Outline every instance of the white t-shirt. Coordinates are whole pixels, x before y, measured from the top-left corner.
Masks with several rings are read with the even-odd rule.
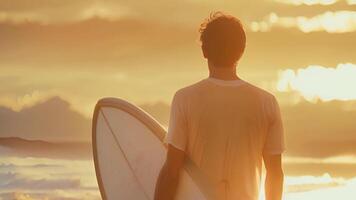
[[[261,178],[262,158],[262,153],[275,154],[280,154],[285,150],[283,127],[278,103],[273,95],[242,80],[233,80],[229,81],[212,78],[206,78],[194,84],[181,89],[176,92],[172,102],[168,132],[166,142],[185,152],[201,172],[214,186],[214,192],[218,194],[218,199],[231,200],[257,200]]]

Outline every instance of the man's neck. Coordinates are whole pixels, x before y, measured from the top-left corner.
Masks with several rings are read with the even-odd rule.
[[[209,77],[214,78],[225,80],[236,80],[240,79],[236,74],[236,65],[230,66],[215,66],[211,63],[209,61]]]

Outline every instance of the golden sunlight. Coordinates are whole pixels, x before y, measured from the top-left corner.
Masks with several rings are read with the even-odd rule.
[[[343,200],[352,200],[356,193],[354,189],[356,182],[356,178],[347,179],[334,177],[330,176],[327,172],[321,176],[305,176],[293,177],[287,176],[285,179],[284,193],[283,200],[313,200],[317,199],[330,200],[334,200],[341,196]],[[259,200],[265,200],[264,194],[264,184],[262,181],[260,197]]]
[[[354,87],[356,84],[356,65],[351,63],[347,63],[345,64],[340,64],[335,68],[331,68],[315,65],[307,66],[309,67],[296,70],[288,69],[281,72],[280,75],[277,87],[278,91],[282,92],[295,91],[297,92],[307,100],[312,101],[319,99],[324,101],[337,100],[356,100],[356,91]]]
[[[256,200],[274,199],[285,200],[356,200],[356,8],[356,0],[267,0],[253,1],[185,0],[181,1],[87,0],[66,1],[62,0],[0,0],[0,200],[102,200],[101,193],[106,200],[127,199],[170,199],[174,194],[158,194],[177,190],[181,199],[209,196],[207,188],[228,199],[239,197]],[[182,168],[184,155],[197,165],[179,185],[177,177],[166,178],[167,182],[161,180],[165,173],[178,175],[177,171],[161,170],[166,153],[176,169]],[[172,143],[168,149],[163,149],[163,143]],[[259,134],[260,129],[269,130],[267,134]],[[167,132],[165,139],[158,136]],[[156,122],[162,125],[165,131],[161,130]],[[215,188],[199,187],[211,185]]]
[[[292,17],[279,17],[276,13],[272,13],[266,17],[261,21],[255,21],[250,24],[251,30],[255,32],[264,32],[269,31],[273,28],[297,28],[302,31],[306,33],[318,31],[325,31],[331,33],[341,33],[352,32],[356,31],[356,11],[337,11],[335,12],[326,12],[322,14],[309,18],[304,16]]]
[[[317,5],[330,5],[334,4],[338,2],[340,2],[340,0],[274,0],[277,2],[288,4],[297,5],[295,6],[306,5],[310,5],[308,6]],[[356,1],[354,0],[348,0],[346,1],[349,5],[353,5],[356,4]]]

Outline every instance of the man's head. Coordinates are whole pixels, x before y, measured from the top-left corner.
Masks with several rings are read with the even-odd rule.
[[[222,12],[216,12],[211,14],[209,18],[204,21],[201,25],[199,30],[200,34],[200,39],[204,56],[206,58],[217,67],[225,67],[234,66],[241,57],[244,51],[246,42],[246,37],[245,32],[241,23],[238,19],[230,15],[223,14]]]

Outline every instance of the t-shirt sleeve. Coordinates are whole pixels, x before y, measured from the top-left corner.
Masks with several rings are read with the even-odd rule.
[[[263,152],[269,154],[273,154],[278,155],[276,154],[281,154],[285,151],[284,130],[279,105],[274,96],[272,100],[272,102],[268,105],[270,105],[270,109],[266,109],[270,112],[270,114],[266,116],[269,116],[269,124],[264,147]]]
[[[165,139],[165,143],[171,144],[172,145],[178,149],[185,151],[186,146],[187,142],[187,123],[185,110],[183,106],[183,103],[181,95],[177,91],[173,98],[171,106],[170,116],[169,123],[168,132]]]

